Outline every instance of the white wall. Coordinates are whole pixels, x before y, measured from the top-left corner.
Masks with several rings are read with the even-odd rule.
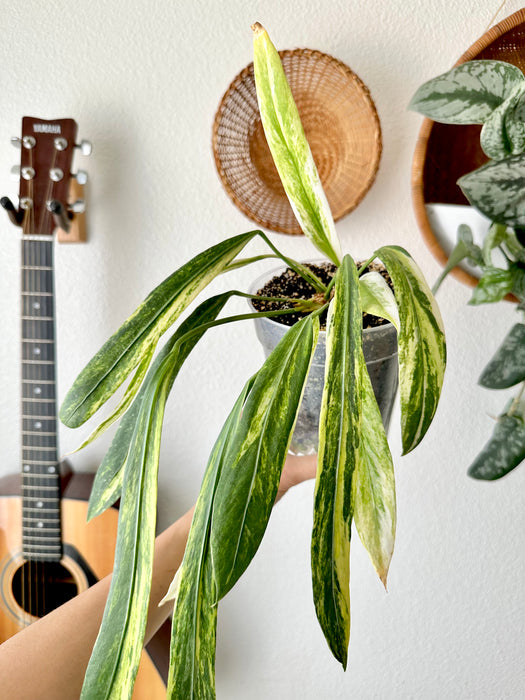
[[[215,170],[211,150],[211,127],[217,104],[232,79],[251,59],[251,22],[261,20],[279,48],[310,47],[330,53],[348,64],[369,86],[382,122],[384,151],[376,184],[357,210],[337,225],[344,247],[358,257],[387,242],[407,246],[432,281],[440,270],[422,241],[410,205],[410,167],[421,118],[405,109],[418,84],[446,69],[487,29],[500,0],[393,0],[255,1],[103,2],[27,1],[18,3],[2,0],[0,172],[0,194],[17,195],[7,171],[19,155],[9,146],[9,136],[18,134],[22,115],[76,118],[82,135],[95,143],[91,160],[77,159],[77,166],[89,168],[89,243],[77,247],[57,246],[56,259],[60,396],[64,395],[79,370],[154,285],[198,251],[225,237],[254,227],[225,196]],[[312,483],[297,487],[275,510],[263,545],[247,574],[220,605],[217,668],[218,697],[227,700],[372,698],[477,699],[521,698],[525,692],[524,515],[525,466],[494,485],[476,482],[465,476],[468,464],[487,437],[504,399],[476,386],[480,370],[514,320],[513,307],[468,308],[469,290],[450,278],[439,297],[449,342],[449,362],[443,396],[436,419],[424,443],[410,456],[400,459],[397,412],[392,423],[391,440],[397,470],[399,527],[387,594],[383,591],[356,537],[352,555],[352,633],[348,671],[344,674],[329,653],[315,619],[309,579],[309,532],[311,525]],[[164,526],[194,503],[209,449],[241,385],[262,357],[249,325],[211,333],[179,378],[167,412],[160,480],[160,524]],[[0,265],[2,342],[0,346],[0,414],[1,474],[18,470],[18,343],[19,242],[17,233],[4,217]],[[105,439],[72,458],[76,470],[95,470],[109,442]],[[285,252],[299,258],[312,255],[304,238],[272,235]],[[89,430],[61,430],[62,451],[74,448]],[[248,284],[249,271],[235,273],[237,287]],[[518,2],[509,2],[498,19],[520,8]]]

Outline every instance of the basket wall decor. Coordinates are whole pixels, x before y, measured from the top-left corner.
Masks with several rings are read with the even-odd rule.
[[[363,198],[375,179],[382,149],[380,124],[376,109],[366,86],[347,66],[329,55],[310,49],[280,51],[281,59],[335,220],[339,220],[355,208]],[[290,234],[300,234],[301,230],[286,196],[266,142],[259,114],[252,62],[235,78],[224,95],[217,111],[213,127],[213,149],[216,166],[222,183],[229,197],[244,214],[261,226],[270,230]]]
[[[432,228],[426,208],[427,204],[469,204],[456,182],[460,177],[478,168],[488,160],[479,144],[481,125],[454,125],[438,123],[426,118],[421,127],[415,151],[412,169],[412,198],[416,219],[424,239],[432,253],[441,265],[445,266],[449,257]],[[525,9],[521,9],[490,29],[463,54],[455,65],[459,65],[474,59],[502,60],[514,64],[525,73]],[[451,273],[460,281],[471,286],[477,285],[478,279],[463,268],[456,267]]]

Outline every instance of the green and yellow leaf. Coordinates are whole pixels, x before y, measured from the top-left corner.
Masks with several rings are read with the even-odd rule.
[[[213,502],[218,482],[224,464],[224,451],[231,433],[239,422],[244,403],[253,383],[253,378],[245,387],[228,418],[212,451],[198,498],[183,561],[177,573],[175,582],[176,600],[173,616],[170,671],[168,681],[168,697],[172,700],[201,700],[215,698],[215,682],[214,669],[216,638],[217,598],[209,548],[209,540]]]
[[[177,355],[172,364],[167,388],[168,394],[180,369],[193,349],[205,332],[207,324],[215,320],[234,292],[228,292],[210,298],[201,303],[181,325],[161,350],[151,367],[146,381],[131,407],[124,416],[113,439],[109,449],[97,471],[90,496],[88,517],[93,518],[110,506],[120,497],[123,469],[128,457],[137,416],[141,406],[145,389],[153,379],[159,367],[176,346],[178,347]]]
[[[385,265],[392,280],[400,317],[400,329],[398,335],[398,352],[401,408],[402,441],[405,454],[416,447],[423,438],[431,423],[437,408],[443,382],[446,359],[446,350],[443,324],[437,304],[418,266],[405,250],[396,246],[381,247],[375,254]]]
[[[361,541],[366,549],[381,580],[386,588],[388,572],[394,548],[396,524],[396,502],[394,468],[386,434],[368,373],[365,366],[362,370],[361,386],[362,390],[362,407],[358,456],[352,484],[353,490],[353,518]]]
[[[214,501],[211,535],[211,550],[218,597],[222,598],[233,586],[248,566],[258,548],[266,528],[274,502],[317,339],[319,322],[310,316],[291,327],[267,359],[259,372],[244,407],[241,420],[229,439],[225,451],[224,463]]]
[[[334,297],[329,310],[327,326],[325,380],[321,408],[317,475],[315,489],[314,518],[311,551],[313,592],[317,617],[329,646],[336,659],[346,668],[350,626],[349,562],[352,513],[352,482],[358,455],[364,359],[362,349],[362,314],[359,297],[359,285],[356,266],[349,256],[345,256],[337,274]]]
[[[320,251],[336,264],[340,262],[342,254],[333,219],[309,145],[306,139],[298,111],[282,66],[280,58],[267,33],[259,23],[253,25],[254,35],[254,71],[260,114],[268,145],[284,188],[296,217],[304,233]]]
[[[161,335],[167,330],[190,303],[217,275],[221,273],[258,232],[254,231],[228,239],[196,256],[154,289],[132,315],[102,347],[80,374],[67,394],[60,412],[61,420],[70,427],[77,427],[87,420],[116,390],[131,372],[156,345]]]

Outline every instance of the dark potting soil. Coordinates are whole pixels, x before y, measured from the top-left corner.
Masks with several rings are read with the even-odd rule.
[[[258,296],[285,297],[296,299],[312,299],[317,293],[315,288],[290,268],[287,268],[284,272],[272,278],[260,289],[256,292]],[[327,286],[336,272],[336,266],[329,262],[318,264],[304,264]],[[252,304],[257,311],[269,311],[293,308],[293,304],[289,302],[278,302],[253,299]],[[291,327],[308,313],[295,312],[271,317],[278,322]],[[389,323],[385,319],[363,312],[363,328],[369,328]],[[367,271],[378,271],[387,281],[392,289],[392,283],[384,267],[378,263],[373,262],[368,265]],[[324,330],[326,325],[327,310],[320,317],[320,327]],[[364,263],[357,262],[358,268]]]

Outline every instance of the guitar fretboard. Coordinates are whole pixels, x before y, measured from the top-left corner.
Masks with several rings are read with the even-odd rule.
[[[23,555],[26,559],[43,561],[60,560],[62,553],[60,517],[60,480],[58,459],[55,366],[54,280],[53,267],[53,243],[50,238],[24,237],[22,241],[21,327],[22,351],[22,503],[23,515]]]

